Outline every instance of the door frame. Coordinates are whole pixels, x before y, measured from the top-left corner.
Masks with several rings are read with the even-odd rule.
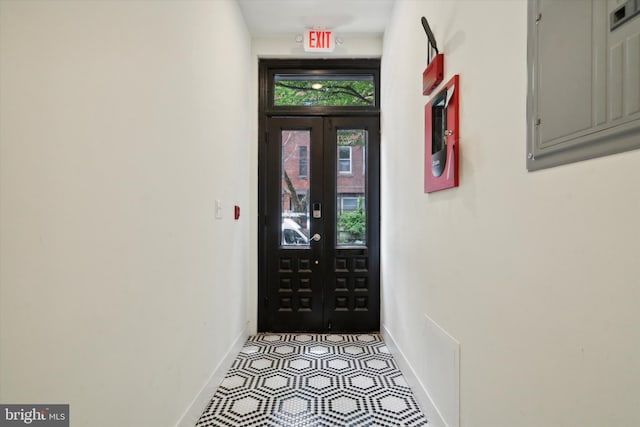
[[[268,132],[269,119],[276,116],[289,117],[345,117],[352,116],[380,118],[380,59],[322,59],[318,60],[296,59],[260,59],[259,64],[259,116],[258,181],[258,285],[257,328],[258,332],[266,332],[268,328],[267,309],[268,305],[267,232],[268,211],[267,206],[267,172],[266,168],[268,153],[267,145],[269,137]],[[320,75],[325,74],[370,74],[374,76],[375,101],[373,106],[361,107],[335,107],[315,106],[293,107],[273,107],[273,86],[271,85],[274,75],[279,73]],[[379,229],[378,237],[374,251],[378,254],[376,258],[378,265],[377,272],[379,281]],[[379,218],[369,220],[379,224]]]

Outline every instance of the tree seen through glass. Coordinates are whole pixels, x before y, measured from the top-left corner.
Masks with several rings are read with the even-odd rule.
[[[298,77],[292,78],[277,75],[274,80],[274,106],[375,106],[375,88],[372,76],[355,76],[330,78],[319,80],[311,76],[306,79]]]

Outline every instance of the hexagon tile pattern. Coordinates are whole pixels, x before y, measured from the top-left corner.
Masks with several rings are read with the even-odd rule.
[[[379,335],[273,334],[260,334],[249,338],[197,423],[196,427],[246,427],[255,426],[284,427],[330,427],[343,426],[394,427],[427,426],[427,420],[420,410],[413,394],[384,343]]]

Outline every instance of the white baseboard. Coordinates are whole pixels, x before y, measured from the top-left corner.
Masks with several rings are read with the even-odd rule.
[[[398,346],[393,337],[385,325],[382,325],[381,332],[385,343],[398,365],[405,379],[412,390],[420,407],[427,418],[428,424],[434,427],[449,427],[435,405],[425,387],[416,374],[415,370],[406,358]]]
[[[245,327],[226,354],[223,359],[214,370],[207,383],[193,401],[189,408],[184,414],[181,419],[176,425],[176,427],[194,427],[209,402],[229,369],[245,343],[248,336],[248,327]]]

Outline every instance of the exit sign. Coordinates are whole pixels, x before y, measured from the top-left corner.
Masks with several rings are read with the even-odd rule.
[[[305,32],[304,37],[303,43],[304,47],[304,51],[309,52],[330,52],[334,51],[335,46],[334,39],[333,35],[331,31],[317,30],[309,30]]]

